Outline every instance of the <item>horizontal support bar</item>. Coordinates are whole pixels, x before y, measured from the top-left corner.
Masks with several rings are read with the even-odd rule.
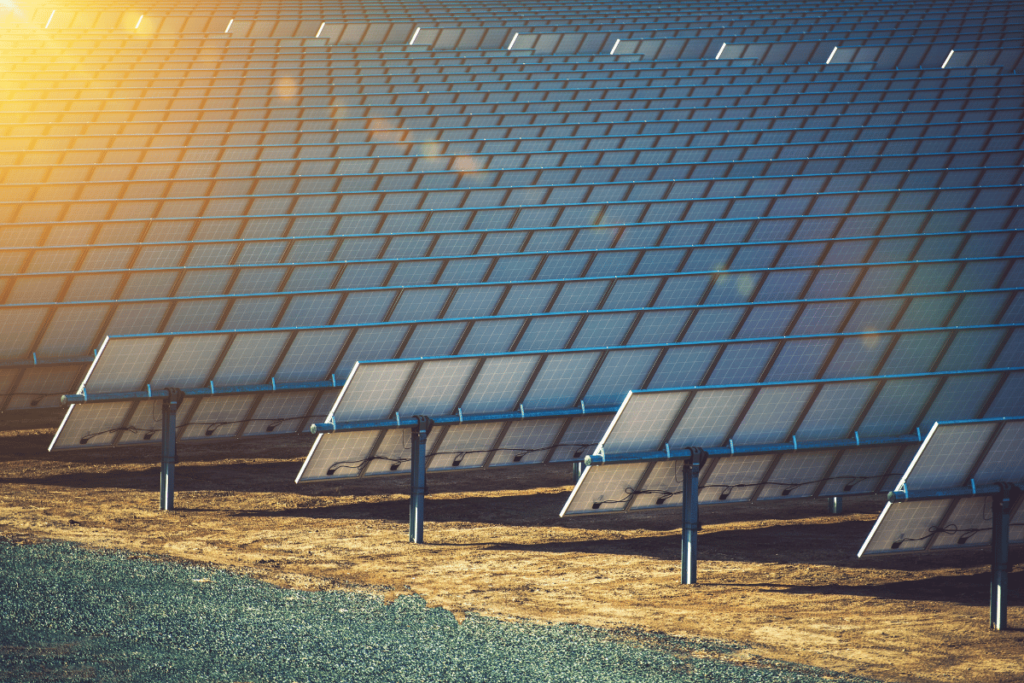
[[[579,407],[568,409],[556,409],[529,411],[522,409],[518,411],[467,415],[431,416],[435,425],[450,425],[530,419],[554,418],[587,415],[614,415],[620,406],[615,406]],[[416,417],[400,418],[395,419],[358,421],[339,423],[314,423],[309,430],[314,434],[323,433],[334,433],[412,427],[417,425]]]
[[[890,437],[860,438],[856,436],[849,439],[817,440],[801,442],[795,439],[786,442],[766,444],[738,445],[704,448],[703,452],[709,457],[728,457],[798,451],[859,448],[885,445],[918,443],[923,440],[919,433]],[[687,447],[674,451],[667,447],[663,450],[628,453],[596,453],[585,457],[585,462],[588,466],[617,463],[681,459],[692,457],[694,449]]]
[[[208,385],[200,388],[182,389],[185,397],[202,397],[229,394],[266,393],[290,391],[337,389],[341,388],[334,380],[294,383],[277,383],[273,381],[269,384],[242,385],[236,386],[218,386]],[[115,402],[140,400],[161,399],[167,396],[165,389],[154,389],[150,391],[116,392],[93,394],[85,393],[79,394],[66,394],[61,397],[62,405]]]
[[[887,500],[893,503],[932,500],[959,497],[971,497],[996,495],[1006,492],[1020,491],[1020,485],[1009,483],[994,483],[996,484],[972,485],[939,489],[915,490],[898,489],[887,493]]]

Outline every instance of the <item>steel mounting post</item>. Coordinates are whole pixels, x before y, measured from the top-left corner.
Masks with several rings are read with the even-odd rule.
[[[433,426],[433,420],[426,416],[417,415],[416,420],[416,425],[411,428],[411,484],[409,518],[409,540],[413,543],[423,543],[423,528],[426,487],[426,446],[427,438]]]
[[[167,395],[162,402],[162,455],[160,479],[160,493],[159,510],[164,511],[174,510],[174,467],[177,459],[176,446],[176,416],[178,408],[184,399],[184,391],[174,388],[166,388]]]
[[[999,492],[991,497],[992,505],[992,575],[990,591],[990,629],[1003,630],[1007,628],[1007,597],[1009,578],[1009,531],[1012,508],[1015,498],[1015,492],[1019,494],[1015,487],[1002,484]]]
[[[683,479],[684,487],[682,536],[682,584],[697,584],[697,550],[699,523],[698,491],[700,468],[706,456],[706,452],[699,448],[690,447],[688,456],[683,461],[684,475]]]

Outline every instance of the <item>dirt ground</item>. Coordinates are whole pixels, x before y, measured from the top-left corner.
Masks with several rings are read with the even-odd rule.
[[[723,639],[752,646],[729,657],[741,660],[782,659],[889,681],[1021,682],[1024,672],[1024,567],[1011,573],[1010,630],[995,633],[988,628],[989,553],[969,551],[859,559],[854,556],[885,501],[880,497],[847,499],[843,516],[829,516],[823,500],[702,507],[697,586],[680,585],[680,510],[562,520],[557,515],[571,488],[571,470],[561,466],[429,475],[424,545],[408,543],[408,477],[301,486],[292,483],[312,438],[293,436],[180,447],[174,512],[158,512],[159,446],[51,454],[45,450],[59,416],[34,412],[0,416],[0,536],[16,540],[61,539],[97,548],[130,550],[219,565],[287,587],[305,589],[361,588],[392,594],[414,592],[453,612],[609,627],[627,626],[676,635]],[[1023,548],[1013,547],[1011,562],[1024,564]]]

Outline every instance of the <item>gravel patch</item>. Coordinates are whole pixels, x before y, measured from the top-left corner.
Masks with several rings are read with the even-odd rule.
[[[0,681],[65,681],[125,683],[225,682],[326,683],[445,681],[482,682],[665,683],[670,682],[859,683],[866,679],[770,660],[730,661],[744,646],[701,639],[684,639],[629,630],[605,630],[573,625],[505,621],[468,614],[461,624],[448,610],[427,607],[422,597],[405,595],[389,601],[374,593],[342,591],[308,592],[285,589],[219,569],[118,552],[95,552],[67,543],[16,544],[0,539]]]

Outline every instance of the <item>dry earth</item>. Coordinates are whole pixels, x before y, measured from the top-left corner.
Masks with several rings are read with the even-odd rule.
[[[734,659],[771,658],[824,667],[888,681],[949,681],[1018,682],[1024,679],[1024,568],[1011,574],[1010,630],[995,633],[988,628],[989,555],[981,550],[860,560],[854,555],[885,501],[878,497],[846,500],[846,515],[829,516],[823,500],[702,508],[698,586],[680,586],[680,513],[675,511],[561,520],[557,515],[571,488],[568,467],[538,467],[429,476],[424,545],[408,544],[407,477],[300,487],[292,483],[311,440],[302,436],[180,447],[175,512],[157,511],[158,446],[52,454],[45,451],[56,415],[5,415],[0,426],[0,536],[16,540],[61,539],[95,548],[124,549],[219,565],[288,587],[304,589],[360,588],[394,594],[413,592],[456,613],[474,612],[497,617],[580,623],[603,627],[629,626],[676,635],[724,639],[751,645]],[[1015,546],[1010,559],[1020,566],[1024,553]]]

